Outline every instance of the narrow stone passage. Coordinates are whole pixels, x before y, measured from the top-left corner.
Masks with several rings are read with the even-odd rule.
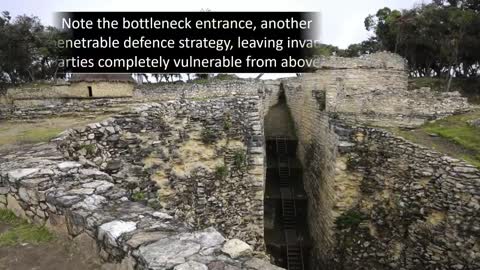
[[[290,270],[299,270],[308,269],[310,243],[307,224],[307,200],[302,181],[302,168],[296,156],[297,141],[294,130],[293,122],[283,96],[281,97],[279,103],[271,108],[265,119],[265,127],[267,162],[265,201],[265,239],[267,251],[273,258],[275,264]]]

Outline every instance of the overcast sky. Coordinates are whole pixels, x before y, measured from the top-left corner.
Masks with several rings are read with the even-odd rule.
[[[81,0],[77,1],[55,0],[0,0],[0,11],[7,10],[13,15],[25,14],[38,16],[44,24],[53,24],[53,12],[58,11],[198,11],[202,9],[209,9],[213,11],[312,11],[321,13],[321,27],[320,40],[324,43],[344,48],[351,44],[360,42],[368,38],[370,34],[364,29],[364,18],[370,14],[374,14],[380,8],[387,7],[394,9],[403,9],[410,8],[419,3],[431,1],[427,0],[240,0],[236,1],[218,0]]]
[[[422,0],[240,0],[236,1],[218,0],[81,0],[77,1],[55,0],[0,0],[0,10],[8,10],[14,15],[25,14],[38,16],[45,24],[53,24],[53,12],[58,11],[197,11],[208,8],[214,11],[310,11],[321,12],[321,42],[344,48],[353,43],[358,43],[368,38],[369,34],[364,28],[364,19],[369,14],[373,14],[379,9],[387,6],[393,9],[400,9],[411,8],[416,2],[421,4]]]

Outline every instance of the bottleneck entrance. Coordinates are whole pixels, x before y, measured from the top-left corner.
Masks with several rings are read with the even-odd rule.
[[[267,251],[273,258],[275,264],[290,270],[301,270],[308,269],[310,242],[307,224],[307,200],[302,181],[302,167],[296,156],[297,141],[292,120],[284,98],[281,98],[278,104],[271,108],[265,119],[265,126],[267,161],[267,166],[265,200],[265,239]]]

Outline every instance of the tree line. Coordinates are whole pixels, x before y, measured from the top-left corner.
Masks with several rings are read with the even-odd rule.
[[[42,25],[38,17],[22,15],[13,19],[7,11],[0,13],[0,85],[15,84],[41,80],[53,80],[60,77],[64,77],[64,74],[58,74],[58,60],[61,53],[54,43],[63,35],[56,27]]]
[[[478,78],[480,73],[480,0],[434,0],[429,4],[420,4],[410,9],[398,11],[387,8],[379,9],[376,14],[367,16],[364,22],[366,29],[373,34],[370,38],[360,43],[351,45],[346,49],[340,49],[335,46],[324,44],[319,45],[315,50],[315,54],[352,57],[384,50],[397,53],[408,60],[409,69],[411,77],[470,78]],[[38,17],[23,15],[13,18],[7,11],[0,13],[0,85],[15,84],[42,80],[53,81],[59,78],[64,78],[65,74],[59,72],[58,59],[60,55],[65,54],[55,46],[55,41],[62,38],[64,34],[54,27],[42,25]],[[177,74],[152,74],[156,81],[172,81],[180,76]],[[191,74],[194,77],[201,78],[207,75]],[[148,81],[148,75],[144,78]]]
[[[429,4],[421,4],[406,10],[392,10],[388,7],[378,10],[376,14],[367,16],[364,22],[365,28],[373,34],[369,39],[357,44],[353,44],[344,50],[334,46],[322,44],[318,49],[318,53],[324,55],[336,55],[350,57],[381,51],[388,51],[397,53],[407,59],[411,77],[417,77],[466,78],[479,77],[480,73],[480,0],[435,0]]]

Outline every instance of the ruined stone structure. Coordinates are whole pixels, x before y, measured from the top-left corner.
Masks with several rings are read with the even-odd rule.
[[[220,267],[222,269],[280,269],[263,260],[252,257],[252,253],[263,250],[263,133],[258,112],[259,97],[242,98],[201,103],[172,101],[161,104],[148,104],[101,123],[94,123],[83,128],[68,131],[52,143],[34,147],[30,150],[7,154],[2,157],[0,168],[1,206],[11,209],[18,215],[68,235],[91,251],[98,251],[99,256],[114,269],[201,269]],[[224,235],[232,240],[226,241]]]
[[[404,60],[394,54],[381,53],[354,59],[333,57],[324,59],[322,67],[314,73],[291,79],[271,81],[219,81],[203,84],[181,83],[137,86],[131,99],[100,99],[93,102],[75,100],[39,101],[36,106],[27,106],[17,102],[2,109],[0,118],[33,118],[87,111],[98,114],[114,111],[116,107],[133,107],[105,122],[66,132],[53,143],[42,145],[27,151],[3,155],[1,162],[1,203],[34,221],[66,228],[74,239],[88,239],[99,248],[101,258],[110,263],[121,263],[143,269],[277,269],[263,260],[264,196],[266,163],[263,119],[283,94],[291,114],[298,143],[296,155],[303,168],[303,183],[307,198],[307,224],[312,243],[310,258],[312,269],[480,269],[479,225],[480,171],[473,166],[392,135],[380,127],[413,127],[438,118],[471,109],[466,100],[454,93],[440,94],[424,89],[408,91]]]
[[[263,133],[257,108],[259,99],[257,97],[247,98],[242,97],[233,99],[219,99],[209,102],[181,102],[175,101],[158,104],[146,104],[132,112],[121,114],[101,125],[93,124],[80,130],[72,130],[58,146],[69,159],[79,160],[110,173],[118,184],[130,190],[132,194],[182,220],[194,228],[201,229],[215,225],[226,237],[242,239],[260,251],[263,247],[263,180],[264,176],[263,163]]]

